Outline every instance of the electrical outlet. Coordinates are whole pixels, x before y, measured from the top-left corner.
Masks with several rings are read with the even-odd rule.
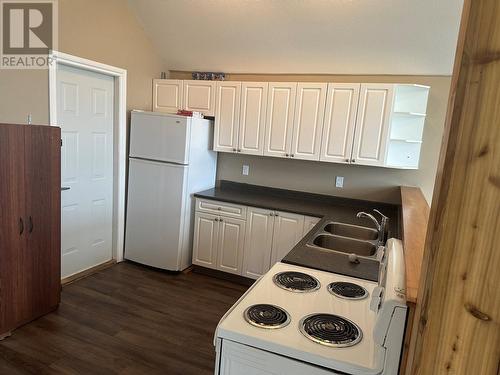
[[[343,188],[344,182],[344,177],[342,176],[337,176],[336,179],[336,187],[339,188]]]
[[[243,165],[242,172],[242,173],[244,176],[248,176],[249,174],[249,166],[247,165]]]

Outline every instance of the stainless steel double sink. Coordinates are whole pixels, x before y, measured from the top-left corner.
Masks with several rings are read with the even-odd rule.
[[[339,252],[364,257],[376,257],[379,243],[378,234],[377,230],[371,228],[331,221],[324,223],[316,230],[307,243],[307,246],[320,248],[326,250]]]

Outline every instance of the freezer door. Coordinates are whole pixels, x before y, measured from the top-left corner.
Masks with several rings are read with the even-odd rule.
[[[130,159],[125,251],[125,258],[142,264],[173,271],[179,270],[180,264],[180,254],[182,246],[184,226],[185,192],[187,170],[186,166],[136,159]]]
[[[131,119],[130,142],[130,152],[129,156],[138,158],[182,164],[189,164],[189,156],[190,122],[187,118],[177,116],[146,112],[132,112]]]

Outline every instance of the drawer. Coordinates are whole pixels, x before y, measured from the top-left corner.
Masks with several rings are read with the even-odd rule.
[[[248,207],[229,203],[203,199],[196,199],[196,211],[200,212],[204,212],[228,217],[238,218],[246,220],[246,213]]]

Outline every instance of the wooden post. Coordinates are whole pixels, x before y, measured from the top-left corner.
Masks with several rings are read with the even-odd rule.
[[[410,373],[416,375],[445,374],[470,374],[498,375],[500,370],[500,0],[465,0],[445,134],[426,240],[422,277],[419,293],[409,361]]]

